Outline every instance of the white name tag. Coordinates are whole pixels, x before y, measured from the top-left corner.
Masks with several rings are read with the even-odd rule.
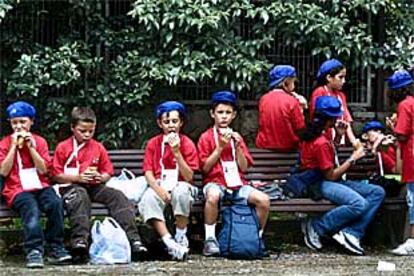
[[[234,161],[223,161],[221,162],[223,167],[224,175],[226,181],[227,187],[232,188],[243,186],[243,182],[241,180],[238,169],[237,163]]]
[[[162,169],[160,183],[161,187],[168,191],[172,191],[174,188],[178,183],[178,169],[164,169],[163,171]]]
[[[32,190],[41,189],[43,188],[39,177],[36,168],[28,168],[26,169],[20,169],[19,175],[20,177],[21,184],[23,188],[23,190],[28,191]]]

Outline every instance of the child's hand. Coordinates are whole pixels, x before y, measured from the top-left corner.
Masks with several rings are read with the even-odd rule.
[[[393,113],[391,117],[386,117],[386,125],[390,130],[394,132],[395,125],[397,120],[397,114],[395,113]]]
[[[242,139],[241,135],[237,132],[232,132],[232,136],[231,134],[232,137],[235,141],[236,147],[239,147],[242,140]]]
[[[359,148],[354,150],[351,156],[354,160],[358,160],[366,155],[365,149],[363,147],[359,147]]]
[[[346,122],[342,120],[337,120],[336,125],[335,123],[335,128],[337,135],[342,136],[346,133],[346,131],[349,126],[350,125]]]
[[[167,137],[167,141],[170,146],[172,149],[172,150],[176,152],[179,151],[180,143],[180,138],[178,134],[176,133],[169,133]]]
[[[87,170],[83,172],[79,175],[79,183],[87,184],[93,181],[94,179],[95,173],[90,172],[90,171]]]
[[[171,196],[169,192],[162,187],[160,186],[158,186],[158,187],[155,192],[156,192],[157,195],[167,204],[169,204],[171,201]]]
[[[299,102],[300,106],[301,104],[302,109],[308,109],[308,103],[305,97],[304,96],[299,94],[295,92],[292,92],[292,96],[296,98]]]

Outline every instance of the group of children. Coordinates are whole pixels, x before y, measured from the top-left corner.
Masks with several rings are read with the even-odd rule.
[[[89,247],[91,202],[99,202],[107,206],[110,214],[125,231],[130,242],[133,258],[139,260],[147,255],[147,249],[141,241],[135,221],[135,210],[123,193],[104,185],[113,174],[113,166],[103,145],[93,139],[96,125],[96,116],[89,107],[75,107],[72,112],[70,125],[73,135],[57,145],[52,162],[49,153],[48,144],[42,137],[30,131],[36,115],[35,108],[28,103],[20,101],[12,104],[6,109],[13,133],[0,140],[0,172],[5,180],[3,195],[8,205],[20,214],[24,230],[24,244],[27,266],[33,268],[43,267],[44,250],[50,263],[67,263],[73,259],[63,245],[64,220],[63,209],[67,212],[71,228],[70,245],[73,257],[86,256]],[[335,203],[336,207],[319,218],[307,220],[302,227],[305,242],[308,247],[317,250],[322,248],[320,237],[329,235],[350,252],[359,255],[365,254],[360,242],[367,227],[386,195],[381,187],[363,182],[341,180],[343,175],[356,161],[365,155],[367,148],[373,152],[381,151],[379,145],[388,137],[383,134],[384,128],[378,121],[365,125],[363,137],[367,145],[363,147],[352,131],[352,118],[348,109],[345,95],[341,90],[345,82],[346,70],[340,61],[332,59],[323,63],[317,75],[318,85],[312,95],[310,103],[310,123],[305,125],[306,99],[295,92],[296,70],[292,66],[278,65],[270,71],[269,92],[262,96],[259,103],[259,129],[256,141],[257,147],[275,150],[300,150],[300,170],[320,170],[324,176],[319,189],[323,197]],[[209,113],[215,124],[201,135],[196,146],[189,137],[181,133],[187,114],[185,106],[180,102],[168,101],[156,106],[156,121],[162,132],[149,140],[145,150],[143,169],[146,180],[149,186],[138,205],[139,211],[145,222],[151,224],[166,246],[168,254],[175,260],[184,260],[189,252],[189,242],[186,235],[188,222],[194,195],[193,176],[195,171],[201,171],[203,176],[205,235],[203,254],[207,256],[220,255],[220,250],[216,235],[216,226],[220,203],[229,190],[235,199],[255,206],[260,228],[259,236],[263,234],[269,212],[270,200],[266,194],[248,185],[243,173],[254,163],[241,134],[229,128],[238,111],[238,103],[235,93],[228,91],[220,91],[213,94]],[[392,98],[399,102],[397,119],[388,121],[401,146],[384,152],[381,164],[389,171],[398,172],[398,154],[402,156],[402,180],[409,185],[407,199],[410,212],[410,222],[414,225],[414,178],[412,166],[414,155],[414,113],[413,78],[405,71],[397,71],[388,81]],[[349,142],[356,148],[350,157],[340,165],[336,156],[335,146]],[[414,226],[411,231],[412,237],[394,251],[397,255],[414,254]],[[171,205],[175,221],[175,233],[170,233],[166,225],[164,211],[167,205]],[[40,222],[41,212],[45,213],[48,220],[44,234]],[[53,189],[51,183],[60,184],[58,189]]]
[[[133,259],[142,259],[147,253],[147,249],[142,243],[135,221],[135,210],[123,193],[105,185],[113,173],[113,167],[106,150],[102,144],[93,139],[96,125],[96,116],[89,107],[74,107],[71,116],[71,128],[73,135],[57,145],[52,162],[49,156],[48,144],[43,138],[30,131],[35,118],[35,108],[26,102],[20,101],[12,104],[6,109],[13,133],[0,140],[0,172],[5,180],[3,195],[8,205],[19,213],[23,223],[25,241],[26,263],[29,268],[43,268],[44,241],[47,245],[46,254],[49,262],[61,264],[70,262],[72,257],[84,257],[88,252],[90,237],[90,224],[91,202],[98,202],[107,206],[110,214],[125,231],[131,245]],[[220,251],[215,232],[216,223],[219,211],[219,204],[226,190],[234,190],[234,197],[256,206],[262,235],[267,219],[270,201],[267,195],[248,185],[243,173],[253,162],[246,145],[240,134],[231,130],[230,125],[237,114],[237,99],[234,93],[227,91],[219,91],[213,95],[210,114],[214,121],[214,126],[203,133],[199,140],[197,148],[190,138],[180,132],[187,115],[185,106],[181,102],[167,101],[156,107],[156,121],[162,133],[149,140],[145,150],[143,169],[148,186],[137,207],[145,222],[152,225],[163,241],[171,258],[175,260],[184,260],[189,252],[189,243],[186,233],[195,188],[192,184],[194,171],[199,170],[203,171],[204,194],[206,199],[205,216],[206,239],[203,254],[207,256],[218,255]],[[71,228],[70,244],[72,256],[63,247],[63,212],[65,208]],[[176,227],[174,237],[168,230],[164,216],[164,209],[169,203],[172,207]],[[44,212],[48,220],[44,234],[40,222],[41,212]],[[52,188],[51,183],[59,184],[57,189]]]
[[[306,101],[295,93],[296,70],[291,65],[277,65],[269,73],[269,90],[259,101],[259,126],[256,142],[256,147],[282,151],[298,150],[300,154],[300,171],[319,170],[323,176],[319,187],[322,197],[334,203],[337,207],[329,211],[319,218],[307,220],[302,226],[305,244],[312,249],[318,250],[322,248],[321,237],[330,236],[348,251],[357,255],[364,255],[364,250],[361,245],[365,230],[385,197],[384,189],[367,181],[346,181],[345,173],[357,160],[364,157],[369,151],[378,156],[380,174],[402,174],[402,182],[407,184],[407,199],[411,228],[411,238],[391,252],[398,255],[414,255],[414,142],[414,91],[413,78],[406,70],[398,70],[387,80],[390,98],[398,105],[397,115],[387,119],[387,124],[393,133],[385,136],[385,128],[379,121],[372,121],[365,124],[361,138],[357,139],[352,128],[352,118],[347,105],[346,96],[342,91],[346,76],[346,67],[337,59],[331,59],[324,62],[320,67],[316,77],[317,85],[311,96],[309,108],[309,123],[305,128]],[[336,152],[336,147],[349,143],[354,147],[354,151],[346,161],[340,164]]]

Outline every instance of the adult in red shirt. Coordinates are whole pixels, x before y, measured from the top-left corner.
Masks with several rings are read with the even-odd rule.
[[[81,261],[85,260],[88,254],[88,245],[90,234],[90,222],[91,202],[97,202],[106,205],[111,215],[120,225],[124,229],[131,244],[132,255],[134,259],[139,259],[147,250],[143,245],[135,221],[135,210],[126,197],[122,192],[106,186],[105,185],[113,173],[113,167],[106,150],[102,144],[93,139],[96,125],[96,114],[88,107],[75,107],[71,114],[71,128],[73,135],[57,145],[54,156],[52,172],[53,180],[61,185],[59,191],[64,201],[64,206],[68,214],[71,227],[71,244],[73,255]]]
[[[198,142],[198,147],[200,162],[200,167],[203,173],[204,193],[206,200],[204,212],[205,222],[205,239],[203,253],[206,256],[218,255],[220,252],[218,243],[215,234],[215,228],[218,215],[218,210],[219,203],[228,189],[234,192],[233,199],[242,201],[251,204],[255,206],[261,230],[259,235],[261,236],[266,223],[269,211],[270,203],[269,197],[264,193],[247,184],[244,174],[247,169],[252,165],[253,160],[241,135],[230,128],[231,123],[235,118],[237,114],[237,99],[234,93],[229,91],[220,91],[213,94],[211,102],[210,115],[214,120],[214,126],[203,133]]]
[[[9,206],[18,212],[21,218],[24,230],[24,247],[26,254],[27,268],[43,268],[44,245],[45,237],[49,247],[48,257],[51,262],[60,263],[70,261],[71,257],[63,247],[64,221],[62,201],[50,186],[46,175],[49,169],[50,161],[47,141],[40,136],[30,132],[36,112],[35,108],[26,102],[20,101],[12,104],[6,109],[13,133],[3,138],[0,142],[0,172],[5,180],[5,184],[3,194]],[[42,211],[46,214],[48,221],[44,236],[40,219]]]
[[[346,73],[346,68],[341,62],[335,59],[329,59],[321,65],[317,74],[317,87],[312,93],[310,103],[310,118],[312,119],[314,115],[316,99],[321,96],[332,96],[337,98],[341,103],[343,114],[338,119],[338,124],[344,124],[347,126],[346,137],[352,145],[355,143],[356,139],[352,129],[352,117],[348,108],[347,102],[345,94],[341,91],[345,83]],[[339,135],[335,135],[333,128],[328,131],[328,137],[334,140],[336,144],[344,144],[345,142],[344,136],[341,140]]]
[[[160,104],[156,109],[157,123],[162,133],[151,138],[146,146],[143,167],[145,177],[150,187],[145,192],[139,204],[139,210],[145,221],[151,224],[159,235],[167,248],[168,252],[172,259],[181,261],[185,259],[189,251],[189,242],[186,235],[191,206],[193,201],[193,193],[198,190],[190,184],[193,179],[194,171],[198,170],[199,164],[196,148],[193,142],[185,135],[180,133],[182,127],[187,114],[185,106],[181,103],[176,101],[168,101]],[[164,211],[167,205],[171,205],[175,220],[176,229],[174,239],[169,231],[165,222]]]
[[[319,218],[309,219],[303,228],[305,244],[311,249],[318,250],[322,248],[320,236],[329,235],[352,254],[363,255],[365,250],[359,245],[366,228],[374,217],[385,196],[384,190],[379,186],[359,181],[342,181],[341,177],[352,165],[356,161],[365,155],[364,148],[360,147],[353,152],[350,158],[340,165],[335,163],[335,149],[331,139],[326,136],[326,131],[335,126],[336,121],[343,113],[340,102],[336,97],[328,96],[321,96],[316,99],[314,118],[304,133],[300,153],[302,170],[320,170],[323,176],[323,180],[320,184],[320,191],[323,197],[334,203],[337,207],[329,211]],[[347,129],[336,126],[337,135],[343,135]]]
[[[393,129],[401,146],[402,163],[402,182],[407,183],[407,194],[406,198],[409,211],[410,232],[410,236],[406,241],[390,252],[397,255],[414,255],[414,83],[413,77],[405,70],[397,70],[388,80],[389,96],[391,100],[398,104],[397,111],[397,118],[395,125],[389,124]]]
[[[269,85],[270,91],[263,95],[259,102],[259,126],[256,138],[256,146],[259,148],[284,151],[297,149],[299,142],[298,132],[305,127],[303,111],[307,104],[304,97],[294,93],[295,88],[296,72],[295,68],[289,65],[277,65],[269,72]],[[300,106],[302,102],[304,106]]]

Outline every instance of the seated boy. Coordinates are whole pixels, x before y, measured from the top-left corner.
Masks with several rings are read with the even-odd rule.
[[[400,149],[396,143],[397,142],[394,136],[384,134],[385,129],[383,125],[378,121],[370,121],[364,125],[363,130],[361,137],[365,143],[365,147],[369,150],[378,155],[378,159],[380,168],[382,174],[395,174],[400,173],[401,169],[401,156]]]
[[[109,180],[113,172],[113,167],[106,150],[102,144],[93,139],[96,125],[96,117],[93,111],[87,107],[76,107],[72,110],[71,119],[71,128],[73,135],[67,139],[59,143],[56,148],[53,161],[53,168],[52,175],[55,182],[67,185],[59,190],[64,202],[65,208],[68,214],[71,227],[71,245],[74,255],[82,260],[88,252],[88,244],[90,236],[90,224],[91,202],[97,202],[106,205],[109,210],[109,214],[116,220],[125,231],[128,238],[131,244],[132,255],[134,260],[138,259],[148,250],[143,246],[135,221],[135,210],[123,193],[119,191],[105,186],[104,183]]]
[[[189,214],[191,205],[193,200],[191,192],[192,187],[190,183],[193,178],[194,170],[198,170],[198,158],[196,148],[193,142],[186,136],[180,133],[182,127],[186,116],[186,111],[184,105],[175,101],[168,101],[159,105],[156,109],[157,123],[162,131],[162,133],[150,139],[146,147],[143,168],[146,179],[150,187],[144,194],[139,204],[139,210],[145,221],[150,223],[161,237],[167,249],[170,256],[175,260],[184,260],[189,250],[189,244],[186,234]],[[168,204],[172,204],[172,210],[175,218],[176,230],[175,236],[173,239],[167,228],[164,215],[164,209]]]
[[[269,197],[265,194],[248,185],[244,177],[244,173],[251,164],[252,166],[253,160],[243,139],[239,133],[232,131],[229,127],[233,120],[237,114],[237,100],[234,93],[227,91],[218,91],[212,97],[210,115],[214,120],[214,126],[203,133],[198,142],[198,148],[200,161],[200,165],[203,175],[203,179],[204,187],[203,191],[206,199],[204,212],[205,220],[205,239],[203,251],[203,255],[210,256],[220,254],[218,242],[216,238],[215,231],[219,208],[219,202],[223,197],[226,190],[234,191],[236,200],[242,200],[247,203],[255,205],[261,229],[259,234],[262,235],[268,216],[270,203]]]
[[[13,133],[0,140],[0,172],[5,182],[3,193],[8,205],[19,213],[22,221],[24,232],[24,247],[26,254],[26,266],[30,268],[43,268],[44,240],[48,245],[48,261],[54,263],[64,263],[73,259],[63,247],[64,229],[64,218],[62,201],[50,186],[46,176],[51,162],[48,150],[48,145],[45,139],[38,135],[30,132],[36,113],[34,106],[22,101],[11,104],[7,109],[7,114]],[[44,212],[48,220],[46,227],[45,234],[43,233],[40,218],[42,212]]]

